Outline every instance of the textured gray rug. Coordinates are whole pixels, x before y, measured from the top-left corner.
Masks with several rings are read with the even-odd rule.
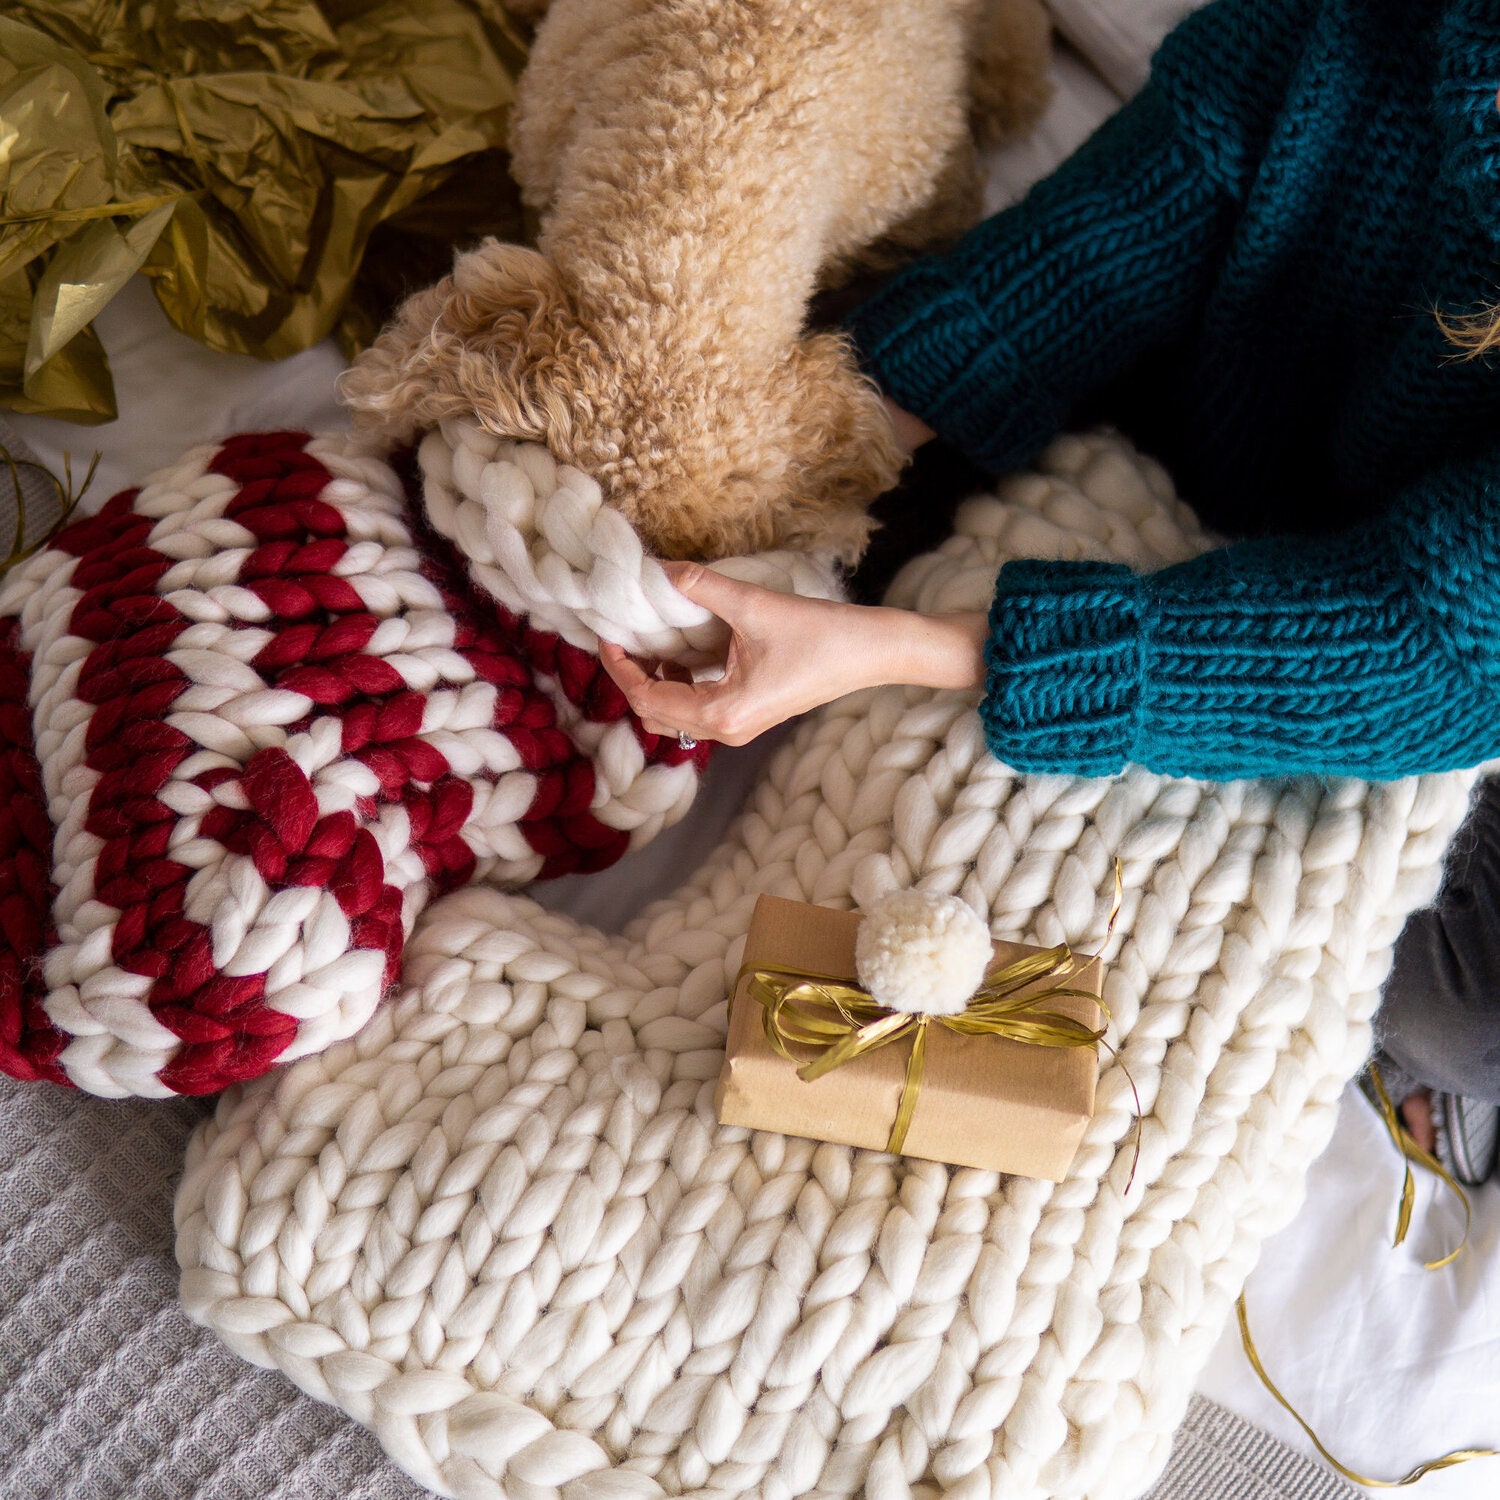
[[[296,1391],[281,1375],[247,1366],[178,1310],[170,1199],[187,1136],[207,1106],[190,1102],[106,1101],[53,1088],[0,1080],[0,1494],[7,1500],[420,1500],[424,1493],[385,1459],[369,1432]],[[1351,1500],[1358,1491],[1222,1409],[1199,1398],[1178,1436],[1172,1463],[1149,1500]]]
[[[401,1500],[417,1500],[425,1494],[387,1461],[371,1436],[335,1411],[305,1398],[282,1376],[246,1365],[182,1314],[176,1302],[177,1271],[171,1248],[171,1197],[185,1142],[203,1108],[187,1101],[118,1103],[0,1079],[0,1493],[8,1500]]]

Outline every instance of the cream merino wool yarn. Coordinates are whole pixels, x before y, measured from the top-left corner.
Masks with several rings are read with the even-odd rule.
[[[1160,1471],[1193,1383],[1265,1238],[1296,1211],[1307,1166],[1328,1140],[1339,1092],[1368,1051],[1370,1018],[1403,919],[1432,896],[1473,779],[1460,773],[1379,785],[1306,779],[1207,785],[1131,771],[1109,780],[1017,776],[987,754],[972,695],[889,688],[853,695],[811,716],[773,759],[731,835],[694,877],[615,938],[491,889],[467,888],[429,909],[408,947],[404,992],[353,1038],[229,1095],[195,1138],[176,1206],[184,1305],[249,1360],[273,1366],[370,1427],[400,1465],[438,1493],[491,1500],[607,1500],[682,1496],[1127,1500]],[[1141,1092],[1140,1160],[1131,1189],[1132,1096],[1119,1062],[1103,1058],[1096,1115],[1067,1179],[1056,1185],[715,1125],[712,1108],[730,988],[757,892],[867,910],[893,889],[956,895],[985,915],[993,936],[1093,950],[1104,940],[1118,858],[1125,898],[1105,959],[1113,1041]],[[1020,552],[1166,562],[1206,545],[1157,470],[1104,437],[1060,441],[1042,467],[962,509],[956,536],[897,580],[898,603],[981,608],[1002,558]]]
[[[508,608],[583,650],[595,651],[600,635],[634,653],[680,658],[695,650],[713,650],[728,638],[720,621],[675,590],[658,560],[646,552],[636,532],[618,511],[605,504],[600,484],[577,469],[556,463],[543,445],[501,439],[472,422],[452,419],[425,437],[419,450],[427,518],[436,531],[457,546],[476,582]],[[824,598],[841,596],[836,568],[829,557],[800,552],[768,551],[716,561],[709,565],[728,576],[784,592]]]

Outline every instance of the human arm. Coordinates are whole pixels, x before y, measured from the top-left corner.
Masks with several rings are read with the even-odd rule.
[[[1213,779],[1307,773],[1386,779],[1475,765],[1500,753],[1500,458],[1499,454],[1440,470],[1417,483],[1380,519],[1326,540],[1284,538],[1238,543],[1154,574],[1138,575],[1114,564],[1014,562],[1002,569],[991,613],[983,719],[991,749],[1003,761],[1023,771],[1105,776],[1133,761],[1157,772]]]
[[[684,674],[659,678],[616,645],[601,642],[601,660],[648,730],[741,745],[786,719],[861,688],[897,683],[940,688],[978,688],[984,677],[985,614],[926,615],[898,609],[854,605],[782,594],[728,578],[698,564],[666,564],[678,590],[723,619],[732,629],[722,680],[693,683],[681,680]]]
[[[1334,538],[1243,541],[1154,574],[1138,575],[1118,564],[1017,561],[1002,568],[990,614],[937,616],[792,598],[719,577],[694,565],[676,565],[678,587],[728,622],[733,632],[726,675],[719,683],[657,682],[616,647],[602,647],[604,663],[649,728],[742,744],[785,718],[862,687],[886,683],[986,690],[980,710],[992,752],[1022,772],[1109,775],[1131,761],[1157,772],[1210,779],[1312,773],[1384,779],[1473,765],[1500,754],[1500,458],[1452,466],[1418,483],[1384,517]]]
[[[1185,23],[1164,46],[1153,81],[1023,201],[979,225],[948,254],[919,259],[854,310],[847,321],[863,364],[894,402],[995,473],[1021,467],[1063,427],[1078,404],[1143,359],[1184,341],[1218,276],[1295,57],[1305,15],[1319,0],[1221,0]]]

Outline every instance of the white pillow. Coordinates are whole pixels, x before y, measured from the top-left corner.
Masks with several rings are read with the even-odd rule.
[[[1078,53],[1062,42],[1056,49],[1052,69],[1053,93],[1042,119],[1019,140],[987,153],[984,164],[986,169],[985,212],[991,215],[1019,200],[1037,182],[1058,168],[1122,104],[1122,99]]]
[[[1206,0],[1046,0],[1058,30],[1124,98],[1136,93],[1147,79],[1151,57],[1169,31]]]

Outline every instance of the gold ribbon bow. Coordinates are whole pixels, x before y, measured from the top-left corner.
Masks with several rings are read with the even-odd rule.
[[[734,993],[748,976],[748,996],[763,1007],[765,1036],[776,1053],[798,1065],[798,1077],[809,1082],[892,1043],[911,1040],[902,1089],[886,1150],[901,1153],[921,1094],[928,1030],[936,1024],[958,1035],[1003,1037],[1031,1045],[1054,1047],[1104,1046],[1118,1056],[1104,1039],[1109,1013],[1098,995],[1068,984],[1092,958],[1078,956],[1064,943],[1015,960],[989,972],[962,1012],[945,1014],[893,1010],[876,1002],[865,987],[845,977],[770,964],[745,963],[738,974]],[[1048,1007],[1054,1001],[1080,997],[1099,1007],[1107,1023],[1098,1028]],[[1122,902],[1121,872],[1116,865],[1114,898],[1105,937],[1112,935]],[[813,1050],[812,1059],[798,1058],[793,1047]],[[1043,979],[1052,981],[1040,990],[1023,993]],[[1136,1092],[1137,1124],[1141,1112]]]

